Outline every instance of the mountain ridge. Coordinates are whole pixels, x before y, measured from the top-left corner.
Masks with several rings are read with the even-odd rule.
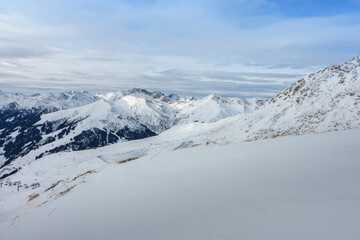
[[[202,102],[202,99],[198,100],[194,98],[182,98],[172,95],[168,97],[160,92],[151,92],[144,89],[137,88],[127,91],[93,95],[88,92],[74,92],[38,94],[27,97],[21,94],[15,94],[15,99],[20,99],[19,103],[12,101],[10,94],[4,94],[0,97],[7,99],[7,106],[4,102],[1,109],[0,130],[0,168],[4,167],[19,157],[24,157],[31,151],[39,149],[36,159],[58,151],[79,150],[99,147],[118,142],[138,139],[157,135],[175,125],[191,121],[208,122],[256,109],[263,101],[248,101],[231,98],[217,97],[215,102],[214,96],[204,99],[211,99],[206,103],[225,110],[210,118],[206,116],[193,116],[198,102]],[[56,101],[57,107],[53,107],[51,101]],[[232,110],[227,112],[226,107]],[[236,109],[233,105],[239,105]],[[41,104],[36,105],[39,101]],[[58,106],[63,103],[63,106]]]
[[[159,148],[179,149],[207,142],[215,142],[222,144],[227,142],[248,141],[291,135],[299,135],[360,128],[360,56],[341,64],[330,66],[319,70],[300,79],[284,90],[268,100],[260,99],[250,99],[226,98],[213,94],[198,100],[191,98],[181,98],[173,96],[168,97],[160,92],[152,92],[142,89],[135,89],[124,92],[109,93],[104,95],[95,95],[99,100],[86,105],[57,111],[40,113],[28,108],[18,115],[23,117],[24,127],[14,124],[13,111],[18,111],[16,103],[7,110],[0,110],[7,113],[0,123],[0,154],[2,167],[9,166],[6,170],[1,170],[0,175],[7,174],[15,168],[10,163],[18,157],[27,162],[56,152],[96,148],[119,142],[144,138],[159,135],[153,140]],[[152,144],[144,146],[140,145],[133,150],[142,152]],[[3,128],[8,125],[12,127]]]
[[[240,140],[253,140],[278,136],[295,135],[300,135],[308,133],[316,133],[360,128],[360,56],[358,56],[342,64],[329,66],[312,73],[297,81],[284,90],[268,100],[257,110],[246,116],[235,116],[234,125],[236,129],[242,129],[236,132],[241,136]]]

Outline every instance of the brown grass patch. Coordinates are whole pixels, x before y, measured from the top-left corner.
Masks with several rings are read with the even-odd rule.
[[[206,144],[206,146],[209,146],[211,144],[216,144],[216,141],[207,141]]]
[[[191,147],[197,147],[201,145],[202,144],[195,144],[191,145]]]
[[[39,197],[41,195],[37,194],[33,194],[31,195],[30,195],[28,200],[29,202]]]
[[[70,187],[64,191],[60,192],[57,196],[58,197],[64,196],[65,194],[69,192],[78,185],[72,185],[74,186]]]
[[[51,186],[47,189],[43,192],[46,192],[50,190],[53,189],[61,182],[63,182],[63,180],[61,180],[56,183],[52,184],[52,186]]]
[[[140,157],[132,157],[134,158],[129,158],[124,160],[118,161],[117,164],[124,164],[124,163],[138,159]]]
[[[276,134],[272,136],[270,136],[274,139],[280,136],[281,135]]]
[[[81,177],[95,173],[97,172],[94,170],[90,170],[77,176],[72,179],[72,181],[74,181],[79,178]]]

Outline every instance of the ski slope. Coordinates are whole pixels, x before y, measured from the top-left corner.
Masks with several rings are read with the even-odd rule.
[[[157,239],[244,239],[251,240],[266,239],[270,240],[289,239],[295,240],[312,239],[336,240],[340,239],[357,240],[360,235],[360,190],[358,186],[360,179],[360,148],[360,130],[345,131],[312,135],[279,137],[274,139],[234,143],[222,146],[213,144],[171,151],[161,151],[121,164],[106,164],[97,157],[102,149],[65,153],[63,161],[68,165],[67,158],[83,163],[83,172],[88,161],[96,172],[85,177],[80,181],[85,181],[59,197],[45,201],[49,194],[42,189],[35,190],[41,196],[27,203],[29,211],[14,217],[12,221],[2,221],[0,228],[2,238],[7,240],[28,239]],[[0,215],[4,216],[4,209],[10,210],[10,201],[16,201],[15,194],[0,198]],[[133,141],[126,144],[135,144],[139,141]],[[122,156],[118,155],[118,160],[122,160]]]

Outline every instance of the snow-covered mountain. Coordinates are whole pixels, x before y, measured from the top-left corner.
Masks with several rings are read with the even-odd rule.
[[[299,80],[272,98],[268,100],[257,110],[245,115],[240,115],[220,121],[211,127],[211,133],[203,133],[210,138],[221,139],[230,137],[232,141],[261,139],[280,136],[293,135],[298,135],[360,128],[360,55],[340,65],[332,65],[309,75]]]
[[[212,94],[200,100],[191,102],[185,106],[181,106],[179,110],[186,118],[185,123],[194,122],[215,122],[219,120],[237,115],[241,113],[247,113],[251,112],[255,110],[262,105],[265,100],[257,98],[244,99],[236,98],[224,98],[216,94]]]
[[[18,94],[1,94],[0,98],[4,99],[0,114],[0,169],[19,157],[25,157],[32,151],[37,149],[36,154],[29,157],[29,162],[45,155],[61,151],[78,150],[100,147],[120,141],[144,138],[156,135],[175,125],[191,122],[211,122],[238,114],[252,111],[262,104],[263,99],[252,99],[244,100],[236,98],[228,98],[212,95],[203,99],[197,100],[193,98],[181,98],[173,94],[168,96],[160,92],[152,92],[142,89],[134,89],[127,91],[93,95],[87,92],[73,92],[40,94],[29,96]],[[7,173],[15,170],[11,168]]]
[[[1,109],[0,136],[0,161],[2,169],[0,176],[7,176],[10,172],[14,172],[21,163],[30,162],[36,159],[55,152],[95,148],[119,142],[144,138],[160,134],[159,141],[164,145],[171,146],[167,142],[178,144],[181,148],[210,141],[219,142],[247,141],[289,135],[296,135],[360,128],[360,56],[340,65],[332,65],[309,75],[299,80],[283,91],[267,101],[260,99],[249,99],[227,98],[221,97],[214,94],[199,100],[192,98],[181,98],[175,95],[167,96],[160,92],[152,92],[142,89],[135,89],[128,91],[94,95],[86,93],[88,97],[78,97],[77,107],[70,108],[66,104],[58,111],[47,111],[43,109],[37,111],[32,108],[19,109],[20,104],[12,102],[15,107],[10,108],[11,102]],[[8,165],[20,156],[22,160],[18,164]],[[81,105],[85,102],[90,104]]]
[[[43,114],[49,113],[65,109],[82,106],[92,103],[99,100],[99,97],[93,95],[88,92],[84,91],[79,92],[73,91],[50,93],[29,95],[17,94],[8,94],[0,91],[0,167],[6,165],[17,157],[26,155],[29,151],[37,147],[41,139],[40,135],[41,131],[49,132],[43,127],[35,127],[36,122],[38,122]],[[48,139],[47,141],[52,141],[52,139]]]

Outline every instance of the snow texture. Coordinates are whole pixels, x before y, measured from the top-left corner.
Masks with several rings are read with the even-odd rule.
[[[105,165],[97,156],[100,150],[90,150],[79,154],[74,152],[65,154],[60,161],[69,165],[70,159],[75,158],[77,168],[72,168],[72,174],[88,171],[85,167],[97,169],[96,173],[85,176],[80,180],[62,182],[52,190],[45,192],[46,187],[33,191],[1,198],[1,217],[5,218],[12,214],[14,221],[3,221],[0,228],[2,237],[9,240],[24,239],[141,239],[270,239],[298,239],[357,240],[360,234],[358,226],[360,219],[360,191],[357,184],[360,180],[358,155],[360,155],[360,130],[353,130],[334,133],[281,138],[250,142],[236,143],[224,146],[207,146],[164,152],[141,158],[121,165]],[[70,172],[56,169],[59,160],[49,169],[55,183],[60,178],[66,178]],[[15,206],[29,194],[40,194],[37,198],[27,203],[25,210]],[[34,163],[33,170],[39,171],[44,165],[50,167],[51,159],[42,159]],[[87,181],[87,183],[71,188],[79,181]]]

